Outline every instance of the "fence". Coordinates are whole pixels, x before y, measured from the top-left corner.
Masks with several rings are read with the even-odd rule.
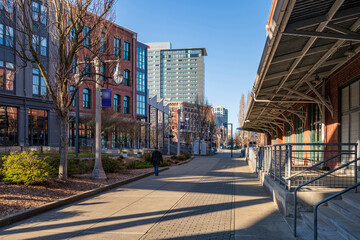
[[[247,151],[247,158],[257,170],[261,170],[272,177],[276,181],[285,187],[290,190],[339,166],[343,164],[351,161],[357,158],[357,143],[343,143],[333,144],[309,143],[305,144],[291,143],[287,144],[281,144],[251,148]],[[357,162],[341,170],[329,175],[321,180],[313,183],[309,186],[326,187],[347,187],[353,185],[357,167]]]

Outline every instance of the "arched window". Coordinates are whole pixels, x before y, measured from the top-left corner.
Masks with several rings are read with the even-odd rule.
[[[83,108],[85,108],[90,109],[91,107],[91,91],[88,89],[83,89]]]
[[[130,114],[130,97],[126,96],[124,98],[124,114]]]
[[[121,99],[120,101],[120,95],[115,94],[114,97],[114,111],[116,112],[120,112],[121,107],[119,106],[121,106],[120,103]]]

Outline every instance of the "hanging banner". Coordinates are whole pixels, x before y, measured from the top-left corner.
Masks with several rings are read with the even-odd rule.
[[[179,122],[181,123],[180,128],[182,130],[186,129],[185,128],[185,122]]]
[[[112,106],[111,102],[112,104],[111,98],[112,94],[110,93],[112,93],[111,89],[101,89],[101,106],[104,107],[110,107]]]

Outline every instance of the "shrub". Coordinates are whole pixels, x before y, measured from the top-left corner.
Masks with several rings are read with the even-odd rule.
[[[143,160],[149,162],[151,161],[151,154],[149,153],[144,153],[142,157]]]
[[[3,169],[2,171],[4,176],[3,180],[9,182],[28,185],[46,182],[49,178],[53,170],[51,165],[44,159],[40,158],[32,152],[26,151],[20,152],[16,151],[11,153],[3,158]]]
[[[184,160],[189,159],[183,154],[182,154],[176,157],[178,158],[175,159],[180,160]]]
[[[191,153],[190,152],[187,152],[183,154],[185,155],[186,159],[189,159],[191,157]]]
[[[110,157],[106,156],[102,158],[102,162],[103,168],[105,172],[116,172],[121,169],[122,166],[121,165],[119,161]]]
[[[94,167],[94,160],[92,159],[77,159],[69,158],[68,161],[68,175],[70,176],[76,174],[82,174],[91,172]],[[58,156],[51,156],[46,159],[46,160],[52,167],[53,168],[50,175],[55,178],[58,174],[58,172],[60,161],[60,157]]]
[[[136,167],[135,161],[131,161],[126,163],[126,168],[129,169],[135,169]]]
[[[127,169],[137,169],[152,168],[153,166],[150,162],[144,161],[146,162],[138,161],[130,161],[132,162],[128,162],[126,166]]]
[[[159,166],[162,167],[170,166],[169,165],[169,163],[165,161],[161,162]]]
[[[135,161],[135,167],[136,169],[151,168],[154,166],[149,162]]]

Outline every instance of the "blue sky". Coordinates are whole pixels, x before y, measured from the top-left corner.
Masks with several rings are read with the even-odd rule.
[[[118,0],[115,6],[115,23],[138,33],[138,40],[142,42],[171,42],[173,48],[188,48],[205,47],[208,55],[205,59],[205,96],[209,103],[214,106],[220,105],[229,109],[229,122],[234,122],[234,127],[238,125],[238,115],[240,98],[242,93],[246,94],[252,89],[260,59],[266,39],[266,32],[265,28],[271,6],[272,0],[225,0],[221,1],[207,0]]]

